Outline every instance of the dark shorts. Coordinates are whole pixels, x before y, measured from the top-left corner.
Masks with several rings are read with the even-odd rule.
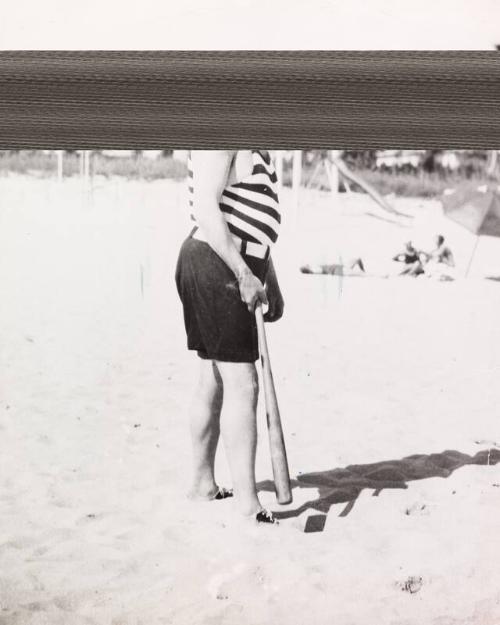
[[[206,242],[188,237],[181,246],[177,264],[175,277],[178,291],[182,302],[188,349],[197,351],[200,358],[231,362],[254,362],[259,358],[258,341],[255,316],[249,312],[247,306],[241,301],[237,281],[234,274],[225,263]],[[241,254],[253,273],[264,282],[267,268],[267,261]]]

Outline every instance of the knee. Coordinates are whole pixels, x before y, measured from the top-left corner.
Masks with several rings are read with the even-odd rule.
[[[242,399],[240,400],[254,402],[258,399],[259,387],[258,378],[256,372],[252,372],[245,376],[242,376],[239,380],[234,380],[231,391],[233,395],[236,394]]]
[[[257,399],[259,391],[259,383],[257,373],[254,368],[252,372],[242,383],[242,393],[249,397],[253,399]]]
[[[240,401],[256,401],[258,396],[259,388],[258,377],[256,369],[254,365],[235,364],[228,364],[227,366],[223,366],[221,371],[223,379],[224,396],[230,395],[234,398],[239,398]]]
[[[203,360],[198,381],[198,395],[212,397],[217,397],[222,395],[223,387],[222,380],[218,372],[211,362],[204,362]]]

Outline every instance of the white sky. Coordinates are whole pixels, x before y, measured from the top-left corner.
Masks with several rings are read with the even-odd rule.
[[[4,1],[0,13],[0,49],[192,49],[325,49],[329,50],[362,49],[466,49],[493,50],[496,43],[500,44],[500,0],[156,0],[10,0]]]

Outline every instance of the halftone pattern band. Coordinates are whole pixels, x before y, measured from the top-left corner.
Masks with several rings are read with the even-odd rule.
[[[271,149],[417,147],[500,148],[500,54],[496,52],[430,52],[377,51],[351,52],[315,51],[273,51],[55,52],[0,52],[0,148],[138,148],[267,148]]]

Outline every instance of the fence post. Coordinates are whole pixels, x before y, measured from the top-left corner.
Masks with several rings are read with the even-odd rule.
[[[292,181],[292,199],[294,219],[295,223],[297,221],[299,204],[299,196],[301,179],[302,171],[302,150],[294,150],[293,153]]]
[[[89,184],[90,170],[90,151],[88,150],[84,150],[83,153],[83,171],[84,183],[87,188]]]
[[[63,154],[64,154],[63,150],[58,150],[56,151],[57,157],[57,173],[58,181],[62,183],[63,177]]]
[[[280,192],[283,186],[283,150],[276,150],[275,155],[275,167],[277,176],[278,186],[278,192]]]

